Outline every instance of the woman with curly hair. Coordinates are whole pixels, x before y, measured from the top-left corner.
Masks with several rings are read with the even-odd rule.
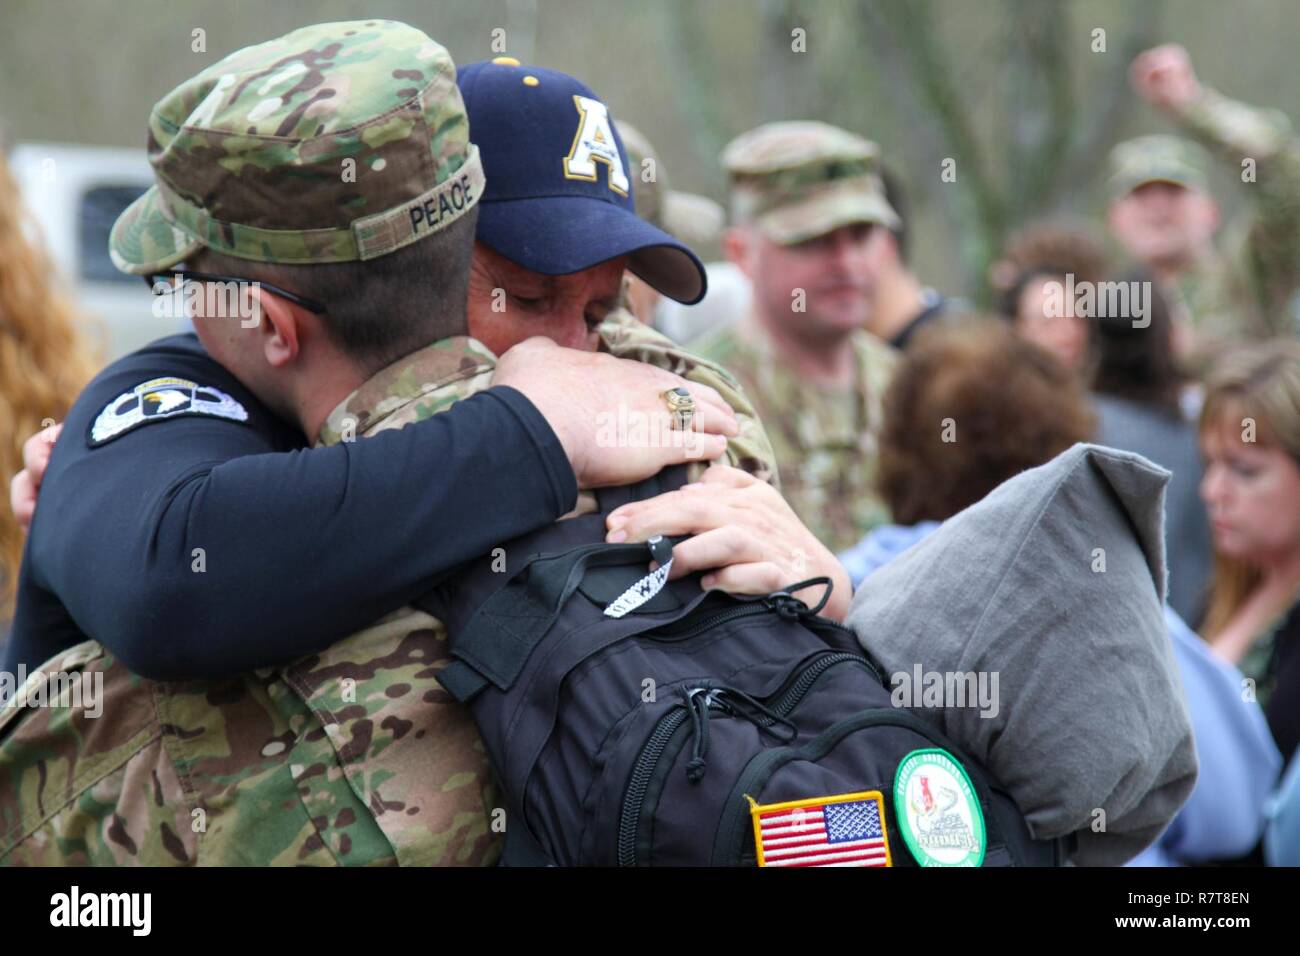
[[[36,242],[36,233],[4,156],[0,151],[0,468],[7,483],[23,467],[22,448],[25,438],[63,418],[77,395],[98,369],[100,361],[80,334],[76,310],[61,288],[46,252]],[[0,508],[0,618],[6,625],[12,614],[17,575],[25,537],[17,518],[8,509]]]
[[[899,367],[884,399],[878,484],[895,522],[906,525],[942,521],[979,500],[1004,481],[1092,437],[1096,425],[1083,385],[1059,360],[994,320],[971,320],[961,326],[927,336]],[[949,418],[961,419],[961,442],[934,424]]]

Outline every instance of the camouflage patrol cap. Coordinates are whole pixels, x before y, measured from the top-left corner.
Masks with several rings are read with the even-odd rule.
[[[1111,174],[1108,184],[1113,198],[1120,198],[1140,186],[1154,182],[1167,182],[1202,191],[1208,188],[1206,155],[1201,147],[1192,141],[1166,134],[1152,134],[1125,141],[1115,146],[1110,155]]]
[[[477,150],[469,141],[469,127],[450,54],[421,31],[396,21],[371,20],[313,25],[236,52],[177,87],[156,104],[149,117],[148,152],[157,183],[121,214],[112,231],[109,251],[118,269],[144,275],[178,264],[203,246],[236,257],[272,263],[311,264],[363,260],[389,254],[450,224],[475,205],[483,190],[484,178]]]
[[[884,195],[878,172],[879,149],[875,144],[845,130],[821,122],[795,121],[768,123],[739,136],[725,148],[721,160],[732,180],[732,218],[737,222],[753,222],[774,241],[789,245],[825,234],[841,226],[863,222],[880,224],[893,229],[900,220]]]
[[[616,123],[628,156],[636,212],[642,218],[686,243],[698,252],[700,247],[712,247],[718,243],[725,223],[725,214],[720,205],[707,197],[670,189],[666,168],[653,145],[635,126],[621,120]]]

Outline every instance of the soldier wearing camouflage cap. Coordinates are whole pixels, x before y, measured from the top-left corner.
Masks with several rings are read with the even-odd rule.
[[[1172,43],[1142,53],[1132,63],[1130,78],[1139,95],[1166,113],[1192,140],[1170,135],[1147,135],[1116,145],[1110,156],[1108,221],[1111,233],[1127,253],[1154,274],[1174,310],[1179,350],[1192,369],[1200,371],[1220,348],[1234,341],[1300,332],[1300,144],[1284,114],[1233,101],[1200,83],[1185,49]],[[1220,210],[1209,190],[1207,153],[1201,144],[1223,159],[1232,177],[1240,179],[1252,211],[1220,232]]]
[[[438,335],[434,324],[463,312],[469,243],[484,179],[446,50],[410,26],[375,21],[314,26],[235,53],[171,91],[149,114],[149,155],[157,182],[118,219],[109,241],[114,264],[161,284],[186,263],[233,277],[262,279],[273,294],[232,300],[253,305],[269,336],[202,300],[193,315],[201,340],[225,367],[210,368],[181,337],[165,340],[178,355],[169,375],[150,378],[134,355],[104,375],[122,382],[85,425],[70,415],[71,443],[85,438],[93,463],[109,467],[141,438],[167,432],[175,450],[196,441],[186,424],[212,421],[277,434],[255,397],[266,397],[253,374],[252,352],[272,339],[298,338],[299,351],[317,334],[351,343],[357,369],[380,365]],[[7,824],[0,859],[9,862],[226,862],[387,861],[398,851],[423,862],[485,860],[495,853],[485,814],[495,804],[488,766],[471,722],[443,699],[422,698],[407,707],[438,743],[413,758],[389,729],[359,730],[333,698],[325,720],[319,698],[342,688],[337,678],[307,693],[303,671],[249,671],[225,680],[150,684],[130,673],[125,660],[156,673],[149,658],[111,633],[90,631],[114,648],[93,641],[58,655],[61,670],[106,675],[103,723],[76,709],[5,710],[6,741],[0,756],[0,814]],[[439,644],[409,620],[389,624],[404,634],[399,646],[419,671],[439,666]],[[360,710],[375,708],[374,681],[389,692],[389,709],[404,704],[394,687],[413,670],[393,660],[360,680]],[[405,310],[380,288],[397,267],[421,271],[434,285]],[[236,668],[296,655],[226,641],[220,647]],[[399,805],[415,814],[400,832],[376,822],[373,808]],[[186,644],[198,629],[186,633],[147,629],[140,637],[157,645]],[[15,650],[32,664],[23,618],[35,605],[30,598],[20,604]],[[298,628],[313,634],[312,606],[324,593],[300,595]],[[32,773],[54,784],[39,807],[29,800]],[[42,761],[27,762],[26,740],[41,740]],[[114,774],[95,773],[104,752],[113,753]],[[313,318],[295,324],[282,297]],[[312,502],[313,482],[300,479],[298,492]],[[225,543],[202,534],[214,557]],[[377,321],[360,318],[366,307],[382,309]],[[288,290],[311,289],[319,304]],[[36,670],[23,694],[43,684]],[[44,540],[39,522],[31,531],[35,546]],[[246,453],[257,446],[238,433]]]
[[[447,53],[416,29],[381,21],[338,31],[332,47],[314,43],[322,28],[309,28],[235,53],[179,86],[153,108],[149,118],[149,157],[157,182],[119,218],[109,241],[113,262],[123,271],[150,276],[189,258],[203,248],[246,260],[284,264],[338,263],[372,259],[389,254],[447,226],[474,206],[484,188],[483,170],[457,91],[455,69]]]
[[[1111,198],[1119,199],[1150,183],[1165,183],[1203,192],[1209,189],[1207,173],[1208,157],[1202,147],[1191,141],[1167,134],[1152,134],[1125,141],[1115,146],[1110,155],[1111,172],[1108,182]]]
[[[895,352],[866,331],[873,284],[887,232],[898,220],[885,198],[877,172],[877,146],[850,132],[820,122],[782,122],[764,125],[733,140],[721,158],[731,178],[731,225],[725,243],[728,257],[745,271],[754,287],[751,311],[736,323],[699,341],[698,350],[733,371],[750,394],[773,439],[783,491],[799,516],[825,545],[838,552],[889,517],[875,489],[876,436],[881,416],[880,401],[895,360]]]
[[[291,567],[302,559],[303,538],[274,531],[278,520],[343,540],[375,530],[377,517],[340,508],[326,519],[305,520],[310,503],[365,492],[407,511],[400,529],[423,528],[439,545],[419,556],[373,535],[358,560],[410,585],[464,559],[458,541],[471,529],[495,526],[497,538],[554,518],[572,503],[574,482],[628,480],[682,457],[681,448],[608,449],[593,426],[601,394],[627,389],[626,401],[649,415],[666,414],[661,385],[686,383],[636,363],[521,352],[493,380],[508,387],[452,410],[444,425],[388,441],[407,466],[449,478],[426,489],[407,489],[382,453],[310,454],[261,457],[256,467],[234,462],[239,457],[297,449],[316,428],[289,426],[283,399],[269,409],[252,391],[265,385],[268,361],[293,370],[325,355],[319,345],[344,346],[352,357],[331,373],[339,392],[295,384],[322,420],[347,390],[380,367],[462,327],[475,215],[483,204],[484,184],[452,63],[444,49],[407,24],[377,20],[309,26],[217,62],[163,98],[150,115],[150,154],[158,184],[122,215],[110,240],[118,264],[155,284],[189,277],[182,290],[200,334],[165,339],[110,366],[79,398],[51,460],[32,530],[24,593],[3,663],[31,668],[88,633],[106,639],[141,671],[171,672],[179,662],[238,667],[287,649],[283,621],[296,618],[300,602],[251,569]],[[393,606],[394,583],[354,585],[342,560],[315,571],[323,591],[311,606],[312,624],[339,637]],[[704,285],[688,252],[674,247],[649,263],[687,299]],[[701,391],[703,446],[721,450],[731,423],[724,403]],[[195,548],[227,555],[198,576],[188,570]],[[86,560],[127,574],[132,586],[84,572]],[[154,625],[179,635],[168,647],[150,638]],[[212,601],[213,592],[243,594],[248,603]],[[230,654],[234,634],[243,634],[250,646]],[[620,236],[642,252],[644,234]],[[657,232],[649,245],[680,246]],[[463,485],[454,481],[464,467],[477,477]],[[467,523],[448,525],[447,507]],[[503,448],[477,441],[491,433]],[[575,390],[571,376],[595,388]],[[459,427],[476,438],[456,441]]]
[[[324,620],[300,577],[266,564],[253,573],[274,574],[300,595],[295,617],[261,646],[249,646],[244,633],[229,634],[201,660],[184,630],[167,635],[166,655],[189,657],[160,676],[176,678],[203,667],[224,677],[151,683],[130,672],[143,649],[128,642],[86,642],[55,654],[45,669],[104,675],[106,721],[100,724],[82,708],[4,712],[0,753],[0,861],[98,863],[484,863],[497,857],[502,824],[487,762],[468,714],[434,682],[446,656],[446,636],[437,620],[411,608],[380,608],[355,635],[336,641],[339,620]],[[300,222],[313,235],[273,236],[265,220],[200,233],[223,244],[220,252],[178,225],[170,183],[125,216],[117,232],[129,237],[151,222],[157,235],[149,255],[124,254],[121,260],[146,274],[178,254],[226,269],[248,270],[318,291],[321,267],[269,260],[340,256],[350,267],[370,240],[392,245],[347,278],[368,284],[371,268],[430,244],[460,277],[442,276],[450,288],[401,286],[442,324],[439,334],[363,377],[378,348],[397,349],[410,329],[375,328],[358,340],[355,328],[315,329],[312,306],[284,289],[292,308],[270,298],[262,325],[246,330],[200,307],[195,317],[199,334],[269,403],[291,415],[319,444],[342,452],[353,437],[388,431],[384,441],[346,447],[348,471],[362,468],[367,447],[397,449],[396,440],[435,415],[445,421],[491,384],[497,357],[466,333],[465,296],[475,211],[461,212],[442,183],[407,200],[405,222],[378,209],[375,232]],[[361,97],[359,109],[384,108],[386,79],[411,83],[414,61],[387,61],[377,73],[364,48],[415,50],[439,78],[455,79],[444,50],[408,26],[385,24],[320,24],[234,56],[244,74],[218,88],[264,92],[287,60],[334,61],[336,84]],[[372,578],[389,582],[383,593],[417,593],[401,583],[410,573],[398,555],[364,555],[376,536],[389,535],[409,551],[436,550],[441,535],[407,528],[400,488],[437,498],[437,488],[422,480],[367,494],[363,475],[349,475],[347,492],[306,489],[310,513],[345,496],[373,527],[346,538],[348,581],[330,583],[364,614],[374,608]],[[725,374],[641,333],[635,323],[612,316],[599,333],[607,351],[681,371],[692,379],[735,391]],[[150,431],[134,412],[152,401],[161,420],[184,385],[174,378],[109,402],[90,425],[88,439],[109,450]],[[419,169],[430,128],[453,132],[467,127],[455,85],[441,85],[438,123],[397,125],[407,148],[387,150],[381,168]],[[462,558],[517,533],[490,512],[518,516],[512,503],[488,497],[458,534],[454,514],[444,515],[444,534],[458,535]],[[229,395],[206,381],[180,397],[217,406],[203,415],[235,423],[253,398],[232,378]],[[741,427],[732,460],[760,471],[773,471],[758,432]],[[252,110],[277,129],[303,110],[292,98]],[[334,532],[314,540],[314,575],[330,574]],[[433,175],[455,184],[476,152],[464,138],[461,159]],[[34,669],[21,694],[27,698],[49,678]],[[352,627],[358,610],[332,607],[327,612]],[[33,802],[31,780],[51,780],[44,800]],[[477,478],[490,484],[493,470],[512,471],[501,458]],[[310,338],[315,357],[286,354]],[[273,533],[294,534],[291,510]],[[472,443],[481,436],[454,430],[453,440]],[[252,606],[246,623],[253,627],[266,607]],[[470,206],[489,193],[465,188]],[[114,239],[119,252],[146,246]],[[205,104],[184,85],[174,94]],[[107,758],[116,769],[106,777],[97,770]],[[527,473],[527,480],[545,485],[546,474]],[[562,358],[551,348],[545,359],[554,367]],[[159,219],[176,228],[175,236],[156,226]],[[402,314],[392,324],[421,321]],[[664,384],[682,380],[660,372]]]

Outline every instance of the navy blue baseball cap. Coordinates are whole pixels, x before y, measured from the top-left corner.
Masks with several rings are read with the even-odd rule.
[[[476,238],[506,258],[536,272],[549,275],[571,274],[623,255],[629,256],[629,270],[661,293],[687,305],[700,301],[706,290],[706,273],[697,256],[684,244],[636,215],[626,151],[605,104],[584,84],[559,71],[523,65],[511,57],[467,64],[457,75],[470,125],[470,138],[479,148],[487,185],[480,199]]]

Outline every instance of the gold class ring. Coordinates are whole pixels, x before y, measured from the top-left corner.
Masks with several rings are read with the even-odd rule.
[[[674,387],[663,392],[662,395],[672,416],[674,430],[686,431],[690,429],[696,409],[696,402],[688,390],[683,387]]]

